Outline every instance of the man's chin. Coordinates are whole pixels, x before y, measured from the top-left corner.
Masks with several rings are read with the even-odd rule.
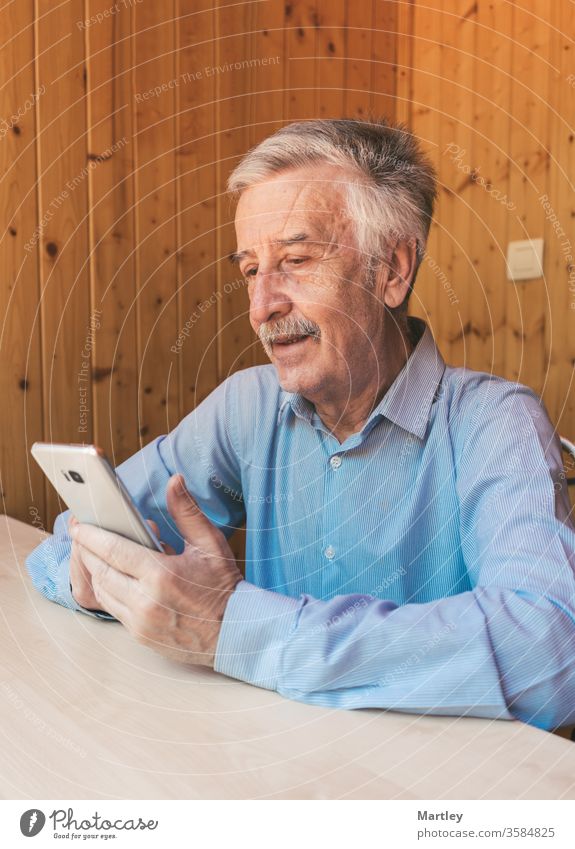
[[[290,373],[290,370],[286,370],[285,367],[279,367],[275,362],[274,364],[280,386],[285,391],[291,393],[301,393],[302,380],[298,376]]]
[[[298,343],[288,344],[275,343],[269,346],[263,346],[266,353],[276,371],[281,388],[287,392],[300,394],[307,398],[318,384],[318,357],[320,353],[318,341],[308,337]]]
[[[305,369],[301,367],[291,367],[272,361],[277,373],[279,384],[284,391],[291,393],[296,393],[308,398],[312,397],[318,384],[317,375],[315,378]]]

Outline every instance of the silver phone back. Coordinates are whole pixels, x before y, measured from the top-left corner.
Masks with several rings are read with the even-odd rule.
[[[116,533],[152,549],[162,550],[155,536],[139,512],[101,450],[97,446],[44,443],[34,443],[31,453],[63,500],[80,522],[94,525]]]

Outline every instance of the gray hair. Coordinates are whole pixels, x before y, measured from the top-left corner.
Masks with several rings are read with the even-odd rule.
[[[423,258],[437,192],[434,168],[407,127],[401,124],[393,125],[386,121],[366,122],[352,119],[302,121],[287,125],[249,151],[233,171],[228,180],[228,191],[234,195],[283,171],[307,166],[321,162],[338,166],[358,175],[342,182],[345,188],[348,215],[354,226],[358,248],[365,257],[370,275],[379,264],[386,250],[400,240],[414,240],[416,249],[416,272]]]

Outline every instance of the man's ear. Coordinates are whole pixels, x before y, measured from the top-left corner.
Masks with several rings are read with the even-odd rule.
[[[408,293],[414,276],[416,264],[416,246],[415,239],[397,241],[388,257],[387,262],[382,264],[378,272],[378,284],[381,288],[380,294],[386,306],[390,309],[398,308],[405,299]]]

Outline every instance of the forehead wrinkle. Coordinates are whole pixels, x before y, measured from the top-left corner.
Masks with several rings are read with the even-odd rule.
[[[248,255],[255,255],[258,249],[267,247],[269,245],[273,248],[283,247],[300,243],[307,243],[330,248],[337,246],[346,246],[350,239],[345,237],[351,230],[350,223],[346,218],[342,219],[336,216],[334,221],[333,212],[324,208],[305,210],[308,214],[307,221],[302,220],[292,223],[292,233],[287,233],[288,221],[282,222],[281,229],[278,224],[279,235],[270,234],[263,237],[252,247],[245,248],[230,255],[231,261],[238,261]],[[266,218],[270,217],[270,212],[262,212],[249,217],[254,218],[261,217]],[[329,221],[332,226],[325,226],[326,215],[329,215]],[[282,211],[281,216],[289,213]]]
[[[258,208],[262,190],[267,191],[267,181],[254,185],[241,196],[236,213],[236,228],[243,222],[248,228],[246,235],[251,243],[254,235],[257,239],[256,244],[238,252],[230,257],[241,259],[247,255],[254,256],[258,249],[276,248],[289,239],[288,227],[291,232],[300,231],[311,232],[308,240],[324,247],[325,252],[332,254],[338,246],[344,247],[349,240],[346,236],[350,226],[341,204],[342,187],[327,179],[304,180],[300,178],[291,181],[285,180],[285,174],[277,192],[279,203],[289,201],[284,209],[266,209],[262,211]],[[269,218],[272,219],[268,228],[268,234],[262,232]],[[263,204],[269,206],[270,200],[267,196]],[[253,222],[254,230],[250,233],[250,222]],[[325,192],[326,184],[333,191]],[[247,208],[242,216],[242,208],[246,204]],[[326,225],[326,215],[328,215],[330,224]],[[263,219],[258,227],[257,218]],[[295,187],[295,191],[290,191],[290,187]],[[272,195],[271,202],[277,199]]]

